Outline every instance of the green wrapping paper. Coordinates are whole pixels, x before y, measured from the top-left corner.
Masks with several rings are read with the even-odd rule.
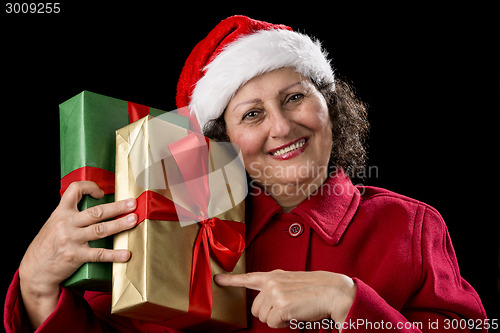
[[[62,190],[69,181],[82,180],[80,176],[72,177],[74,173],[86,167],[101,169],[113,173],[115,169],[115,131],[129,124],[129,117],[139,119],[146,113],[156,116],[166,113],[164,111],[97,94],[92,92],[84,91],[60,105],[61,178]],[[73,275],[63,282],[63,286],[88,290],[105,291],[111,291],[111,263],[84,263]],[[79,209],[83,210],[96,205],[114,202],[114,193],[108,193],[101,199],[94,199],[86,194],[79,203]],[[113,240],[111,236],[107,238],[88,242],[91,247],[113,248]],[[172,114],[168,120],[184,128],[188,128],[188,118]],[[132,114],[138,110],[144,113],[138,117]]]

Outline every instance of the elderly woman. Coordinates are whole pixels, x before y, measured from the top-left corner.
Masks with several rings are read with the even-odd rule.
[[[475,291],[461,276],[445,223],[437,211],[428,205],[380,188],[353,186],[348,176],[363,168],[365,157],[363,143],[368,127],[364,106],[356,99],[347,85],[335,77],[326,55],[318,42],[287,27],[236,16],[222,21],[191,53],[181,74],[177,94],[177,107],[189,106],[206,136],[232,142],[241,148],[250,185],[246,241],[247,275],[215,275],[215,282],[222,286],[244,287],[253,290],[247,304],[251,315],[248,332],[303,329],[351,332],[369,332],[386,329],[402,332],[427,332],[458,331],[465,319],[474,319],[476,324],[459,331],[487,328],[485,312]],[[127,250],[92,249],[86,245],[88,240],[111,235],[132,227],[136,220],[134,199],[98,206],[82,212],[77,211],[77,204],[84,193],[99,198],[104,194],[93,182],[72,183],[59,205],[29,247],[11,286],[6,304],[6,325],[8,331],[28,331],[32,327],[44,332],[62,331],[81,332],[127,331],[134,332],[168,332],[175,331],[155,324],[110,315],[110,294],[88,292],[83,296],[59,285],[83,263],[90,261],[126,262],[131,255]],[[114,221],[95,224],[100,221],[122,215]]]

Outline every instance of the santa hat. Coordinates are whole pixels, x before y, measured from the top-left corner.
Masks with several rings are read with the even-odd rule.
[[[231,99],[239,88],[254,77],[279,68],[290,67],[317,83],[334,83],[334,75],[325,51],[323,51],[319,41],[313,40],[307,35],[292,31],[291,27],[254,20],[244,16],[232,16],[220,22],[193,50],[187,59],[180,76],[177,88],[176,104],[179,109],[188,106],[190,110],[196,117],[202,130],[210,120],[220,117]]]

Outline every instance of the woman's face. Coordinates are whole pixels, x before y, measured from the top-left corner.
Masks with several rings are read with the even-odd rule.
[[[241,87],[229,103],[224,114],[227,134],[232,142],[238,145],[241,149],[246,169],[250,177],[274,197],[293,199],[306,191],[306,197],[323,183],[327,176],[329,159],[332,146],[332,133],[327,104],[323,96],[309,80],[289,67],[265,73],[254,78]]]

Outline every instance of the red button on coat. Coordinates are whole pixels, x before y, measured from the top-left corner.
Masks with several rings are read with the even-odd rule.
[[[298,223],[295,223],[291,224],[288,231],[289,231],[290,236],[295,237],[297,237],[303,233],[304,228],[303,228],[302,224]]]

